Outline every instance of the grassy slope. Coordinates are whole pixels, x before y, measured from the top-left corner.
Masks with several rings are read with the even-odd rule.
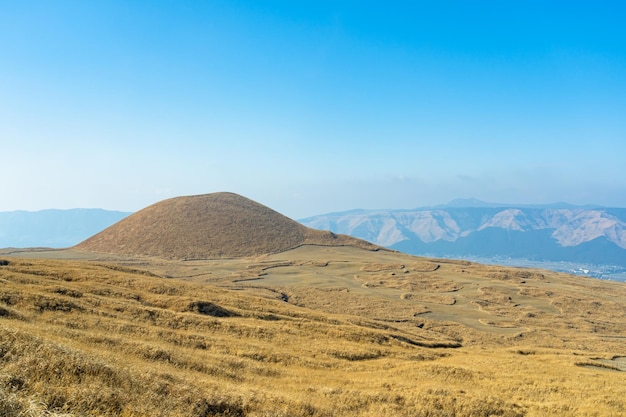
[[[142,259],[119,262],[9,258],[10,264],[0,267],[0,416],[37,415],[209,416],[332,416],[543,416],[554,415],[605,416],[626,414],[625,374],[605,360],[624,355],[626,294],[624,285],[569,277],[552,273],[479,266],[467,263],[424,260],[391,253],[303,247],[293,251],[254,259],[182,262]]]
[[[80,250],[128,255],[140,254],[173,259],[235,258],[260,254],[281,252],[306,243],[313,243],[329,245],[348,244],[375,249],[375,245],[353,238],[307,228],[269,208],[246,198],[232,193],[214,193],[203,195],[178,197],[161,201],[135,213],[77,245]]]

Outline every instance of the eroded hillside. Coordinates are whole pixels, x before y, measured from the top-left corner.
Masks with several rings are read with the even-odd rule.
[[[626,291],[624,285],[584,279],[542,271],[512,269],[413,257],[396,253],[364,251],[353,247],[302,246],[283,253],[248,258],[201,261],[179,261],[141,257],[116,257],[73,251],[31,253],[28,258],[3,257],[8,262],[0,268],[0,351],[1,415],[50,415],[206,416],[215,415],[246,416],[355,416],[477,416],[620,415],[626,413],[624,378]],[[44,257],[85,258],[89,260],[40,259]]]

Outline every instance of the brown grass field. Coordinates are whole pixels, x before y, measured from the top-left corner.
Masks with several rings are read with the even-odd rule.
[[[348,246],[301,245],[285,252],[236,259],[180,260],[147,257],[97,254],[77,250],[0,253],[0,302],[0,416],[539,416],[626,416],[626,285],[543,271],[487,266],[458,261],[427,259],[386,251],[370,251]]]

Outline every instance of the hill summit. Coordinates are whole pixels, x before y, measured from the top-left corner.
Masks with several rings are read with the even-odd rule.
[[[135,213],[80,243],[75,248],[81,250],[123,255],[140,255],[179,259],[233,258],[276,253],[291,249],[306,244],[337,246],[351,245],[375,250],[379,247],[358,239],[325,231],[310,229],[265,206],[234,193],[216,193],[172,198],[158,202]]]

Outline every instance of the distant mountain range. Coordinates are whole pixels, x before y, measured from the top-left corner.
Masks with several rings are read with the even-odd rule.
[[[299,221],[306,226],[354,236],[384,246],[412,254],[445,257],[508,257],[542,261],[562,261],[626,266],[626,208],[579,207],[561,203],[545,206],[509,206],[472,200],[456,200],[445,206],[428,207],[409,210],[354,210],[311,217]]]
[[[11,247],[19,248],[32,247],[41,247],[62,248],[72,246],[126,217],[131,213],[98,209],[72,209],[66,210],[50,209],[35,212],[23,211],[0,212],[0,248]]]
[[[626,268],[626,209],[568,205],[564,203],[542,206],[518,205],[514,206],[490,203],[471,199],[453,201],[446,205],[403,210],[354,210],[315,216],[299,220],[304,226],[353,236],[383,246],[412,254],[437,257],[482,258],[510,257],[539,261],[561,261],[621,266]],[[60,248],[73,246],[123,219],[133,213],[95,209],[80,209],[60,210],[53,209],[33,212],[24,211],[0,212],[0,248],[50,247]]]

